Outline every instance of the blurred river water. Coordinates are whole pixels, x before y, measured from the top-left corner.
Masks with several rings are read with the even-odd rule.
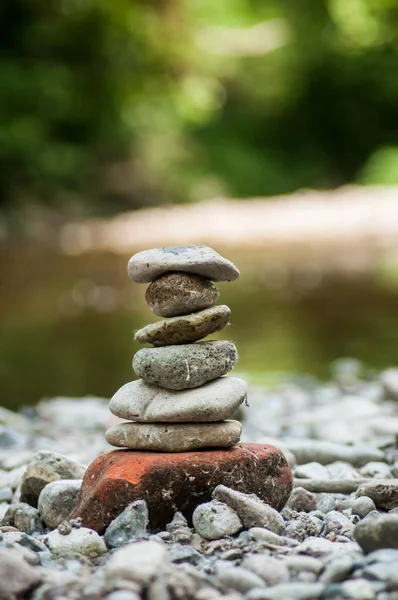
[[[144,298],[146,285],[130,283],[126,270],[129,255],[97,252],[72,257],[55,250],[17,247],[0,253],[0,266],[2,289],[0,300],[0,405],[14,409],[50,397],[96,395],[108,398],[124,383],[135,378],[131,366],[132,355],[140,348],[133,340],[134,330],[159,318],[149,311]],[[254,251],[227,254],[241,269],[241,278],[233,283],[217,284],[221,292],[219,302],[229,305],[232,312],[231,325],[216,337],[233,340],[238,348],[240,359],[236,371],[256,383],[272,383],[280,373],[309,373],[324,379],[328,377],[331,362],[341,357],[352,356],[361,360],[366,368],[381,369],[398,363],[398,280],[392,267],[381,266],[356,272],[324,271],[313,263],[292,265],[280,257],[273,257]]]

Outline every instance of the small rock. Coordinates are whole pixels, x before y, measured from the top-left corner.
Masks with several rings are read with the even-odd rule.
[[[223,564],[223,561],[219,561],[216,566],[216,572],[218,581],[223,588],[236,590],[241,593],[245,594],[254,588],[261,588],[265,587],[264,580],[256,574],[243,567],[233,567],[229,564]]]
[[[293,452],[299,465],[315,461],[323,465],[328,465],[333,462],[340,461],[347,462],[356,467],[360,467],[371,461],[379,461],[384,459],[384,453],[378,449],[363,444],[347,445],[328,441],[296,438],[284,438],[283,445]]]
[[[333,558],[332,561],[327,564],[325,569],[320,578],[320,582],[327,584],[339,582],[344,581],[348,576],[355,568],[355,557],[349,556],[344,555],[336,558]]]
[[[13,492],[11,488],[9,487],[5,487],[1,489],[0,490],[0,502],[11,502],[11,501],[13,497]]]
[[[219,297],[219,291],[210,280],[202,277],[181,272],[176,272],[163,275],[154,280],[148,287],[145,294],[146,301],[151,311],[156,314],[163,317],[174,317],[178,315],[184,315],[195,312],[213,305]]]
[[[316,494],[317,502],[317,509],[323,513],[327,513],[337,508],[338,504],[337,500],[335,498],[332,494],[323,493]]]
[[[293,549],[293,552],[297,554],[305,554],[317,558],[321,558],[326,557],[335,553],[343,553],[349,551],[353,551],[358,549],[357,545],[350,543],[350,544],[339,542],[333,542],[327,539],[318,537],[310,537]]]
[[[308,462],[310,463],[303,464],[299,466],[296,466],[294,471],[295,477],[300,478],[317,479],[321,480],[330,479],[328,471],[326,467],[317,462]]]
[[[199,564],[202,559],[202,555],[195,549],[189,545],[178,543],[173,543],[170,547],[169,552],[169,556],[171,561],[175,564],[182,564],[180,563],[195,565]]]
[[[371,498],[374,502],[376,507],[380,509],[389,510],[398,507],[398,479],[376,480],[360,485],[356,493],[357,497],[364,496]]]
[[[170,535],[171,540],[178,543],[188,543],[191,539],[193,534],[191,530],[188,526],[187,520],[185,518],[182,513],[177,511],[174,516],[172,521],[166,525],[166,530]]]
[[[352,514],[361,517],[359,518],[363,518],[366,516],[372,511],[376,510],[375,504],[371,498],[367,496],[361,496],[356,498],[352,506]]]
[[[364,466],[361,470],[361,475],[364,477],[371,477],[383,479],[388,479],[392,478],[390,467],[385,462],[375,461],[371,461]]]
[[[133,362],[133,368],[136,374],[149,384],[154,384],[167,389],[176,390],[195,388],[226,374],[235,366],[238,358],[236,347],[232,342],[223,340],[214,340],[205,342],[152,348],[143,348],[134,355]]]
[[[76,479],[72,480],[64,480],[54,481],[46,485],[41,492],[38,501],[38,507],[44,521],[50,529],[55,529],[60,523],[68,518],[76,508],[78,501],[82,483],[82,479]]]
[[[248,554],[242,562],[243,567],[253,572],[264,580],[268,586],[271,586],[283,583],[287,583],[289,580],[289,571],[284,561],[279,559],[264,555],[258,554]]]
[[[293,582],[291,583],[281,584],[268,588],[264,591],[260,590],[254,590],[245,597],[245,600],[314,600],[322,596],[325,586],[319,583],[309,583]]]
[[[371,512],[367,517],[358,523],[355,528],[354,537],[365,553],[371,552],[374,550],[384,548],[391,548],[398,549],[398,514],[378,514],[370,518]]]
[[[346,462],[341,461],[337,461],[326,466],[328,473],[330,479],[350,479],[352,480],[359,479],[361,476],[357,469],[356,469],[350,464]]]
[[[352,539],[355,526],[353,524],[346,516],[341,513],[337,511],[331,511],[326,514],[324,521],[324,535],[332,533],[336,535],[342,535]]]
[[[20,531],[30,535],[43,532],[43,523],[40,517],[39,511],[33,507],[25,503],[18,504],[14,514],[13,525]]]
[[[38,499],[43,488],[49,483],[56,480],[65,479],[82,479],[85,472],[85,467],[75,461],[71,460],[65,456],[49,451],[40,451],[35,453],[27,466],[26,471],[22,479],[21,492],[21,502],[26,502],[32,506],[37,507]]]
[[[142,541],[144,542],[131,543],[118,549],[113,553],[105,567],[107,576],[111,579],[118,579],[130,581],[145,585],[162,573],[170,564],[169,556],[164,545],[153,541]]]
[[[172,519],[177,509],[190,519],[197,505],[210,500],[213,489],[219,484],[257,494],[261,500],[280,510],[285,503],[291,491],[292,479],[291,471],[282,452],[277,448],[263,444],[248,444],[242,443],[227,450],[205,450],[174,454],[146,452],[115,451],[106,453],[98,457],[89,467],[84,477],[80,505],[73,516],[82,518],[83,524],[101,532],[132,501],[142,499],[147,502],[151,529],[161,529]]]
[[[242,528],[242,523],[235,511],[222,502],[213,501],[211,502],[202,504],[197,507],[193,514],[193,524],[196,532],[206,539],[213,540],[219,539],[223,537],[233,535]]]
[[[114,548],[119,547],[129,541],[133,538],[142,535],[146,533],[148,522],[148,509],[145,500],[137,500],[127,506],[122,513],[113,520],[107,528],[104,537],[106,544],[109,548]]]
[[[388,584],[388,589],[398,589],[398,577],[397,562],[381,562],[379,563],[374,563],[366,566],[362,572],[362,577],[369,580],[374,581],[382,581]]]
[[[188,390],[172,391],[153,385],[148,385],[141,379],[126,384],[115,393],[109,404],[110,411],[118,417],[124,419],[139,422],[169,423],[188,422],[212,422],[225,420],[232,416],[247,396],[247,385],[244,380],[236,377],[221,377],[200,387]]]
[[[263,527],[279,535],[283,533],[285,525],[282,516],[272,507],[266,504],[253,494],[246,494],[227,487],[224,485],[218,485],[213,492],[213,497],[218,500],[225,503],[237,513],[241,520],[245,528],[258,527]]]
[[[128,273],[130,278],[137,283],[144,283],[149,282],[166,273],[172,271],[196,274],[214,281],[232,281],[237,279],[240,274],[236,266],[230,261],[223,257],[210,247],[203,245],[195,246],[175,246],[146,250],[133,255],[129,261],[128,266]]]
[[[78,529],[73,528],[68,535],[62,535],[57,529],[51,532],[42,538],[54,556],[59,556],[78,553],[91,558],[95,558],[106,552],[107,550],[104,540],[94,531],[84,527]]]
[[[322,521],[319,522],[315,519],[309,516],[307,513],[301,512],[302,513],[297,513],[297,517],[291,520],[286,527],[285,534],[286,536],[302,542],[309,536],[317,536],[320,532],[322,528]]]
[[[227,448],[239,442],[242,428],[241,422],[232,420],[213,423],[141,423],[127,422],[116,425],[107,430],[105,434],[107,442],[113,446],[135,450],[167,452],[184,452],[202,448],[216,447]]]
[[[303,571],[309,571],[317,575],[325,568],[321,560],[314,558],[310,556],[300,555],[292,555],[285,558],[284,562],[289,570],[290,573],[295,574],[299,573]]]
[[[213,307],[194,313],[182,316],[169,318],[146,326],[135,333],[135,340],[142,344],[149,343],[156,347],[185,344],[195,342],[223,329],[228,325],[230,316],[230,309],[225,305],[222,305]]]
[[[286,543],[283,537],[278,535],[267,529],[260,527],[251,527],[248,532],[251,538],[255,541],[260,543],[265,542],[266,544],[270,544],[276,546],[282,546]]]
[[[342,585],[342,590],[344,597],[354,600],[374,600],[376,597],[376,593],[370,582],[363,579],[356,579],[354,580],[345,581]]]
[[[1,582],[0,597],[5,600],[13,600],[17,598],[28,597],[24,595],[39,585],[42,579],[41,573],[28,564],[14,549],[0,549],[0,581]]]
[[[299,512],[304,512],[308,513],[316,509],[317,500],[315,494],[308,491],[301,487],[296,487],[298,488],[293,489],[287,503],[288,507]]]

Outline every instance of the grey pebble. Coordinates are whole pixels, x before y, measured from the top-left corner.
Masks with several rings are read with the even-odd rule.
[[[265,587],[265,583],[263,579],[253,572],[246,568],[242,567],[232,567],[229,563],[223,564],[223,561],[219,561],[216,565],[216,574],[218,582],[223,588],[235,590],[244,594],[255,588],[260,588]]]
[[[110,523],[105,532],[104,537],[105,542],[108,548],[116,548],[121,546],[135,537],[141,536],[146,533],[149,518],[147,505],[144,500],[137,500],[130,504]]]
[[[237,513],[231,508],[223,503],[213,499],[213,501],[199,505],[195,510],[192,517],[195,530],[199,534],[206,539],[213,540],[219,539],[223,537],[233,535],[239,531],[242,527],[242,523]]]
[[[313,600],[319,598],[322,594],[325,588],[324,584],[318,583],[309,583],[293,582],[270,587],[264,590],[255,590],[246,596],[244,600]]]
[[[371,512],[367,517],[358,523],[355,528],[354,535],[355,539],[365,553],[378,549],[385,548],[391,548],[398,549],[398,514],[380,514],[370,518]]]
[[[285,538],[281,536],[274,533],[268,529],[261,527],[253,527],[248,530],[248,533],[253,540],[260,543],[262,542],[268,544],[276,546],[281,546],[285,545]]]
[[[329,479],[329,474],[327,468],[323,465],[318,462],[310,462],[305,464],[301,464],[295,467],[294,472],[295,477],[299,478],[310,479],[318,479],[322,480]]]
[[[142,542],[130,543],[116,550],[111,556],[105,567],[106,576],[112,579],[118,579],[135,582],[141,584],[148,584],[149,581],[163,573],[170,566],[170,559],[166,548],[163,544],[152,541],[144,541]]]
[[[322,531],[323,522],[317,519],[310,516],[307,513],[301,512],[288,523],[285,529],[285,535],[299,541],[299,542],[303,542],[307,537],[312,536],[316,536]]]
[[[304,512],[308,513],[315,510],[317,502],[316,495],[308,491],[301,487],[298,487],[293,489],[291,494],[287,502],[288,507],[299,512],[303,511]]]
[[[0,490],[0,502],[9,502],[12,500],[13,496],[13,492],[11,488],[9,487],[5,487],[1,489]]]
[[[29,535],[36,534],[40,534],[44,531],[44,526],[42,521],[40,517],[39,511],[33,507],[29,505],[24,503],[20,503],[15,510],[13,522],[14,526],[20,531],[25,533]]]
[[[285,558],[284,562],[291,573],[295,574],[304,571],[309,571],[317,575],[324,569],[324,565],[322,561],[316,558],[310,556],[302,555],[292,555]]]
[[[362,577],[369,580],[382,581],[388,584],[389,589],[393,589],[398,590],[398,562],[375,562],[375,563],[368,565],[363,569],[362,573]]]
[[[398,507],[398,479],[376,479],[370,482],[360,485],[356,493],[357,496],[368,496],[373,500],[377,508],[388,510]]]
[[[0,548],[0,567],[1,597],[5,600],[13,600],[18,597],[19,598],[26,597],[29,591],[33,589],[39,585],[42,579],[42,574],[36,569],[29,565],[23,557],[14,550],[10,549],[4,549]]]
[[[320,577],[320,582],[327,584],[339,582],[343,581],[353,570],[355,566],[355,557],[348,555],[343,556],[335,557],[327,564],[323,572]]]
[[[372,499],[367,496],[361,496],[356,498],[352,506],[352,514],[359,516],[361,518],[363,518],[376,509],[376,507]]]
[[[316,494],[317,503],[316,505],[317,509],[323,513],[327,513],[333,510],[336,510],[338,503],[336,499],[332,494],[323,493]]]
[[[389,465],[384,462],[376,461],[371,461],[361,468],[361,475],[364,477],[387,479],[392,478],[391,470]]]
[[[284,561],[270,556],[258,554],[251,554],[246,556],[242,563],[243,567],[251,571],[262,578],[268,586],[276,585],[282,583],[287,583],[289,580],[289,570]]]
[[[54,556],[63,556],[77,553],[92,558],[96,558],[106,552],[107,550],[104,540],[94,531],[84,527],[77,529],[72,529],[68,535],[63,535],[57,530],[53,530],[42,538]]]
[[[50,529],[54,529],[63,521],[69,518],[77,505],[82,484],[82,480],[77,479],[65,480],[54,481],[46,485],[41,492],[38,501],[38,508],[43,519],[46,524]]]
[[[336,535],[342,535],[351,539],[352,539],[355,526],[353,524],[346,516],[341,513],[337,511],[331,511],[325,516],[324,523],[324,531],[323,531],[325,535],[332,533]]]
[[[382,451],[367,444],[359,444],[347,445],[329,441],[294,438],[283,438],[283,445],[293,452],[299,465],[315,461],[323,465],[328,465],[333,462],[340,461],[347,462],[356,467],[360,467],[371,461],[377,461],[385,459]]]

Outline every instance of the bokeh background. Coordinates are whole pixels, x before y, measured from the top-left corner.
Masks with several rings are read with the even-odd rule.
[[[0,376],[1,404],[14,408],[56,395],[110,395],[132,376],[133,330],[154,319],[144,303],[144,286],[128,283],[125,262],[134,251],[174,243],[208,243],[237,263],[243,275],[235,284],[221,284],[221,301],[230,305],[233,317],[228,333],[240,350],[239,369],[253,380],[271,381],[281,373],[310,374],[326,379],[332,362],[345,355],[359,359],[366,369],[379,369],[398,363],[398,0],[161,0],[141,2],[130,0],[4,0],[0,5]]]

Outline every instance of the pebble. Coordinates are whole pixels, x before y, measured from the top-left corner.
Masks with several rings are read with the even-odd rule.
[[[398,479],[384,480],[377,479],[361,485],[360,485],[356,493],[357,496],[366,496],[370,498],[374,501],[376,507],[381,509],[388,510],[398,507]]]
[[[326,535],[332,533],[336,535],[343,535],[351,539],[353,536],[355,526],[345,515],[337,511],[331,511],[326,514],[324,521],[324,528],[323,532],[325,536]]]
[[[5,600],[14,600],[17,598],[27,597],[28,593],[39,585],[42,579],[41,573],[30,565],[21,557],[19,553],[11,549],[4,549],[0,548],[0,580],[1,584],[0,593],[0,597]]]
[[[182,316],[165,319],[146,326],[136,332],[135,339],[138,343],[144,344],[148,343],[156,347],[163,346],[185,344],[195,342],[223,329],[228,325],[230,316],[230,309],[225,305],[219,305],[194,313]]]
[[[355,565],[355,558],[349,555],[345,555],[340,557],[335,558],[327,564],[325,569],[319,578],[320,582],[327,584],[339,582],[344,581],[348,576],[354,569]]]
[[[299,573],[303,571],[309,571],[314,574],[317,575],[324,569],[324,565],[321,560],[310,556],[300,555],[294,555],[290,556],[287,556],[284,562],[289,570],[290,573],[295,574]]]
[[[223,485],[218,485],[213,492],[213,498],[225,503],[237,513],[245,528],[262,527],[271,531],[279,535],[284,532],[285,524],[283,518],[279,512],[261,500],[253,494],[248,494],[240,492]]]
[[[42,521],[38,510],[25,503],[21,503],[13,506],[17,507],[14,513],[13,521],[13,525],[20,531],[25,533],[29,535],[36,533],[42,533],[44,529]]]
[[[375,563],[368,565],[363,569],[362,573],[362,577],[369,580],[376,581],[382,581],[387,583],[389,589],[398,589],[398,574],[397,563],[397,557],[394,562],[385,562]]]
[[[146,250],[133,255],[129,261],[128,266],[128,273],[130,278],[137,283],[142,283],[151,282],[158,277],[172,271],[196,274],[214,281],[232,281],[237,279],[240,274],[236,266],[230,261],[223,257],[210,247],[203,245],[196,246],[175,246]]]
[[[147,505],[144,500],[137,500],[127,506],[109,525],[106,530],[104,537],[106,544],[109,548],[116,548],[121,546],[131,540],[132,538],[141,536],[146,533],[149,518]]]
[[[307,537],[312,536],[317,536],[322,529],[323,523],[319,520],[314,518],[303,512],[299,512],[296,517],[291,520],[286,527],[285,531],[285,535],[293,539],[303,542]]]
[[[319,537],[310,537],[298,545],[293,551],[298,554],[305,554],[317,558],[323,558],[333,554],[345,553],[346,552],[351,552],[358,549],[356,545],[349,543],[338,542],[338,541],[333,542],[327,539]]]
[[[329,479],[329,474],[327,468],[321,464],[317,462],[310,462],[296,467],[294,470],[295,477],[300,478],[317,479],[322,480]]]
[[[212,500],[213,501],[199,505],[195,510],[193,514],[193,524],[196,532],[204,538],[210,540],[214,540],[233,535],[242,529],[242,523],[237,513],[224,503]]]
[[[322,597],[325,587],[322,583],[310,583],[292,582],[271,587],[263,591],[261,590],[253,590],[253,592],[245,597],[245,600],[313,600]]]
[[[9,487],[5,487],[1,489],[0,490],[0,502],[11,502],[11,501],[13,497],[13,490]]]
[[[111,400],[109,407],[112,413],[120,418],[140,422],[171,422],[175,423],[188,421],[195,422],[202,422],[221,421],[232,416],[247,396],[247,385],[244,380],[236,377],[222,377],[200,387],[188,390],[174,391],[166,390],[157,386],[147,384],[141,379],[126,384],[118,390]]]
[[[22,480],[21,491],[21,501],[26,502],[32,506],[37,507],[38,499],[43,488],[49,483],[56,480],[69,479],[82,479],[85,472],[85,467],[63,455],[48,451],[39,451],[32,456]]]
[[[279,584],[288,582],[290,576],[288,567],[284,561],[270,556],[258,554],[250,554],[243,559],[242,566],[251,571],[262,578],[268,586],[273,586]]]
[[[154,313],[159,316],[166,317],[172,317],[189,314],[211,306],[215,303],[219,296],[219,291],[210,280],[199,276],[181,272],[176,272],[163,275],[154,280],[148,287],[145,294],[145,298],[150,309]]]
[[[122,423],[114,426],[107,430],[105,436],[108,443],[117,447],[123,447],[135,450],[145,450],[165,452],[183,452],[205,447],[231,447],[239,441],[242,427],[238,421],[230,420],[214,423],[169,423],[165,424],[157,423]]]
[[[255,588],[262,588],[266,586],[263,579],[248,569],[238,566],[233,567],[228,563],[224,563],[223,561],[219,561],[216,566],[217,579],[223,588],[232,589],[244,594]]]
[[[172,346],[166,346],[155,348],[143,348],[134,355],[133,362],[133,368],[136,374],[149,384],[154,384],[167,389],[180,390],[198,387],[227,373],[235,366],[238,357],[235,345],[229,341],[219,340]]]
[[[54,530],[41,538],[49,548],[53,555],[57,556],[61,556],[73,554],[81,554],[90,558],[95,558],[106,552],[107,550],[104,540],[94,531],[84,527],[74,528],[66,535],[61,534],[58,530]]]
[[[82,479],[74,479],[72,480],[64,480],[54,481],[46,485],[41,492],[38,501],[38,508],[43,520],[50,529],[54,529],[63,521],[69,518],[77,505],[82,483]]]
[[[323,513],[327,513],[333,510],[336,510],[338,503],[336,499],[332,494],[322,493],[316,494],[317,501],[316,508]]]
[[[354,535],[355,540],[361,547],[365,553],[371,552],[374,550],[384,548],[391,548],[398,549],[398,514],[377,514],[373,517],[369,518],[373,513],[369,513],[367,517],[358,523],[355,528]]]
[[[384,459],[384,454],[381,450],[374,448],[367,444],[360,444],[346,445],[328,441],[296,438],[284,438],[283,443],[295,456],[298,464],[301,465],[311,462],[317,462],[323,465],[328,465],[333,462],[340,461],[347,462],[356,467],[360,467],[371,461],[378,461]]]
[[[253,527],[248,530],[249,536],[257,542],[269,544],[276,546],[283,546],[285,543],[285,539],[281,536],[274,533],[268,529],[261,527]]]
[[[344,597],[354,600],[374,600],[376,597],[376,593],[374,588],[371,583],[363,579],[356,579],[343,582],[341,587]]]
[[[391,473],[390,466],[384,462],[377,461],[373,461],[368,463],[361,469],[361,473],[363,477],[371,477],[378,478],[387,479],[392,477]]]
[[[374,501],[370,497],[366,496],[359,496],[354,500],[352,507],[352,514],[361,517],[359,518],[363,518],[366,516],[372,511],[377,510]]]
[[[308,491],[301,487],[296,487],[298,488],[293,489],[286,506],[294,510],[301,512],[310,512],[316,509],[317,501],[316,495]]]
[[[116,550],[112,555],[106,565],[106,574],[109,579],[118,579],[130,581],[140,584],[147,584],[153,579],[158,576],[169,566],[170,562],[169,556],[166,547],[162,544],[151,541],[141,541],[143,542],[130,543]]]

